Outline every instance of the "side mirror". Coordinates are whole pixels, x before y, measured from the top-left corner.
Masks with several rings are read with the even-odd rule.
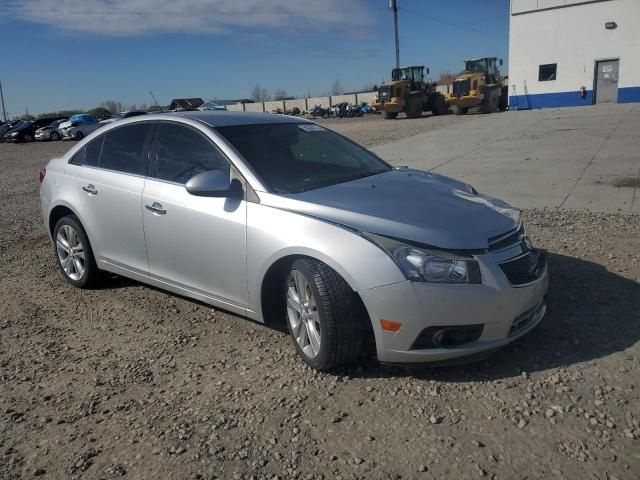
[[[427,75],[431,74],[430,73],[430,70],[427,66],[426,71]]]
[[[499,62],[500,66],[503,66],[503,59],[500,59]]]
[[[236,180],[230,182],[229,177],[229,173],[221,170],[210,170],[196,175],[189,179],[185,186],[186,190],[192,195],[196,196],[224,198],[235,197],[242,193],[242,188],[240,182]]]

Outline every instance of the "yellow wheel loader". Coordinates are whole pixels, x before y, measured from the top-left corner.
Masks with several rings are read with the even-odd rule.
[[[412,66],[403,68],[392,69],[392,81],[379,87],[377,96],[372,106],[381,112],[384,119],[396,119],[399,113],[404,112],[408,118],[417,118],[425,111],[431,111],[433,115],[439,115],[447,113],[449,109],[446,104],[444,95],[436,91],[436,82],[426,82],[424,76],[424,66]]]
[[[479,107],[481,112],[490,113],[506,109],[508,105],[508,77],[502,77],[496,64],[498,60],[494,57],[483,58],[465,61],[465,69],[455,79],[453,83],[453,91],[447,94],[446,103],[456,115],[465,115],[469,109]],[[503,60],[499,60],[500,66]]]

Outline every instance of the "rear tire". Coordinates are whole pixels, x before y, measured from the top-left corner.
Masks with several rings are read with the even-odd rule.
[[[365,335],[363,326],[364,318],[361,306],[348,284],[332,269],[322,262],[312,259],[303,258],[293,261],[283,287],[283,295],[288,329],[296,351],[307,365],[316,370],[328,370],[355,360],[361,352]]]
[[[396,112],[390,112],[383,110],[382,111],[382,118],[385,119],[396,119],[398,115],[398,113]]]
[[[451,107],[454,114],[457,115],[463,115],[467,114],[469,109],[455,105],[454,105]]]
[[[96,284],[99,273],[88,238],[84,229],[75,215],[67,215],[58,220],[53,230],[54,250],[58,265],[66,280],[73,285],[79,288],[87,288]]]

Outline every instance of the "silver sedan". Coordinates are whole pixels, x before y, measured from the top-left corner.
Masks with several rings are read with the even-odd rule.
[[[363,353],[373,354],[384,363],[450,362],[459,357],[475,358],[505,345],[533,329],[545,316],[548,280],[545,256],[531,246],[518,211],[501,201],[479,193],[469,185],[440,175],[406,168],[394,168],[364,148],[319,125],[293,117],[231,112],[187,112],[139,117],[107,125],[72,147],[63,157],[52,159],[40,173],[42,214],[61,270],[68,282],[83,289],[98,281],[100,270],[126,276],[274,326],[286,325],[299,356],[314,369],[329,369],[355,360]]]

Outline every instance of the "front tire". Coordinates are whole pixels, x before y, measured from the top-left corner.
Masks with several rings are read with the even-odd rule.
[[[87,235],[79,221],[75,215],[69,215],[61,218],[55,225],[53,234],[54,244],[54,249],[59,267],[67,281],[78,288],[87,288],[95,284],[99,273]]]
[[[398,113],[396,112],[390,112],[382,110],[382,118],[385,119],[396,119],[398,115]]]
[[[423,108],[422,106],[422,102],[420,98],[409,98],[407,106],[405,112],[407,118],[417,118],[421,116]]]
[[[452,110],[455,115],[463,115],[467,114],[469,109],[467,108],[460,107],[457,105],[453,105],[452,108]]]
[[[52,141],[56,141],[60,140],[60,134],[57,132],[52,132],[50,135],[50,140]]]
[[[328,370],[355,360],[361,352],[363,343],[364,334],[362,326],[364,321],[361,306],[348,284],[332,269],[322,262],[310,259],[298,259],[291,266],[283,288],[288,330],[296,350],[306,364],[317,370]]]
[[[78,131],[75,136],[75,139],[78,141],[82,140],[84,137],[84,133],[83,135],[82,131]]]

